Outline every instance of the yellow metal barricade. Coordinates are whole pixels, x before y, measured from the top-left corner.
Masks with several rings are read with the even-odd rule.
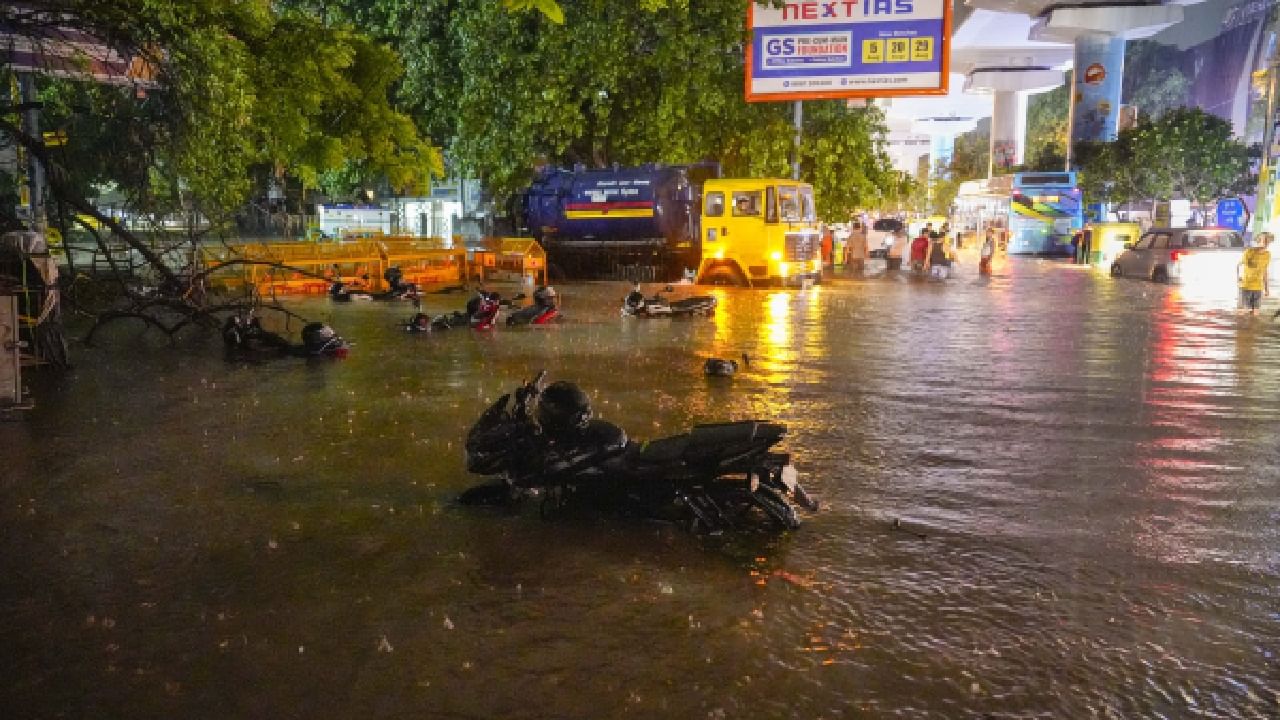
[[[324,294],[334,281],[341,281],[356,290],[379,292],[389,290],[384,275],[390,267],[398,267],[403,281],[421,286],[436,284],[460,284],[474,278],[519,280],[527,276],[546,284],[546,256],[541,246],[534,240],[522,238],[505,238],[488,240],[481,249],[469,250],[453,239],[385,236],[349,242],[302,242],[294,241],[247,243],[203,247],[200,254],[206,267],[214,267],[221,263],[232,263],[211,276],[210,285],[231,289],[253,288],[261,294]]]
[[[381,239],[377,243],[382,254],[384,267],[399,267],[404,282],[421,286],[445,283],[463,283],[467,275],[467,254],[465,248],[440,238],[424,238],[394,236]]]
[[[472,262],[481,280],[498,280],[521,281],[525,278],[531,278],[539,284],[546,284],[547,278],[546,273],[547,265],[545,251],[537,241],[529,238],[495,238],[486,242],[484,248],[473,251]]]

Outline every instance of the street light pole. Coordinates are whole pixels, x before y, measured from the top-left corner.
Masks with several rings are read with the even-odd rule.
[[[1272,177],[1276,168],[1276,154],[1272,148],[1277,141],[1276,134],[1277,85],[1280,80],[1280,63],[1273,61],[1266,71],[1268,75],[1266,97],[1266,109],[1262,155],[1259,173],[1259,186],[1253,219],[1255,232],[1264,230],[1273,223],[1272,208],[1275,201],[1274,192],[1275,183]]]
[[[34,152],[27,151],[28,170],[30,229],[35,232],[44,232],[43,200],[44,168]],[[23,114],[23,132],[38,142],[43,142],[40,128],[38,99],[35,88],[34,75],[29,72],[18,73],[21,101],[25,107]]]
[[[793,110],[794,140],[792,170],[792,179],[799,180],[800,178],[802,130],[803,118],[803,103],[799,100],[795,100]]]

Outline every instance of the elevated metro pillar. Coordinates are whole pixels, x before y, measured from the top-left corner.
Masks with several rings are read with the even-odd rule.
[[[1062,84],[1062,72],[1051,67],[1039,66],[1016,67],[978,67],[970,72],[966,88],[972,92],[990,93],[993,99],[988,177],[1008,172],[1010,168],[1023,162],[1024,154],[1028,95],[1054,88]]]
[[[1126,39],[1122,36],[1087,33],[1076,37],[1070,137],[1073,144],[1083,142],[1109,142],[1116,138],[1120,108]]]
[[[941,167],[944,173],[950,166],[954,153],[955,135],[947,134],[935,134],[931,136],[930,157],[930,175],[934,174]]]
[[[1075,5],[1051,4],[1038,18],[1030,36],[1039,41],[1074,42],[1074,78],[1071,102],[1071,145],[1082,142],[1106,142],[1115,140],[1120,107],[1126,39],[1148,37],[1183,20],[1183,4],[1194,4],[1201,0],[1182,0],[1178,3],[1165,3],[1160,0],[1126,0]]]
[[[990,161],[988,176],[1006,172],[1011,168],[1024,162],[1027,106],[1027,93],[1010,90],[996,90],[993,95],[993,106],[990,139]]]
[[[955,139],[958,135],[976,128],[977,118],[969,116],[950,115],[946,116],[924,117],[916,118],[912,123],[912,131],[930,136],[929,177],[948,174],[954,154]]]

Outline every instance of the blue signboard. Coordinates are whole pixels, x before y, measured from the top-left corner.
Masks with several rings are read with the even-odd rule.
[[[1237,198],[1225,198],[1218,201],[1216,212],[1216,224],[1220,227],[1229,228],[1243,233],[1246,220],[1246,210],[1242,201]]]
[[[748,9],[752,40],[747,52],[746,91],[747,101],[764,101],[946,94],[948,86],[951,0],[816,0],[803,2],[789,1],[777,7],[753,3]]]

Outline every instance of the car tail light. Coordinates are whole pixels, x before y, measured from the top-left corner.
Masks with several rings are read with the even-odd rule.
[[[1182,249],[1176,249],[1171,251],[1170,257],[1170,261],[1175,263],[1179,261],[1181,257],[1187,254],[1187,251]]]

